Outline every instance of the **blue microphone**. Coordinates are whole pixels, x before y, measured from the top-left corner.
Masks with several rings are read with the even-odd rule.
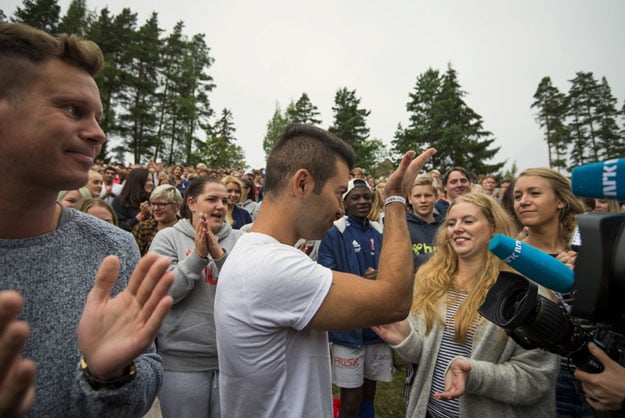
[[[573,169],[571,175],[572,191],[575,195],[579,196],[604,199],[625,200],[625,158],[620,158],[579,166]]]
[[[530,245],[526,244],[502,234],[497,234],[489,241],[489,250],[511,267],[531,280],[549,289],[560,292],[566,292],[570,290],[574,282],[574,272],[562,262]]]

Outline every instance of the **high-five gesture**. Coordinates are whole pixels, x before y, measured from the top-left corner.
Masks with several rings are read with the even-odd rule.
[[[406,197],[412,186],[416,177],[430,157],[436,153],[435,148],[429,148],[417,157],[415,151],[409,151],[404,154],[398,167],[389,177],[385,185],[384,190],[386,196],[394,196],[394,195]]]
[[[173,273],[166,271],[170,263],[169,258],[159,257],[153,253],[149,253],[141,259],[133,273],[125,290],[111,299],[110,292],[119,272],[119,261],[117,257],[111,256],[105,258],[97,274],[95,284],[88,296],[78,328],[78,343],[91,373],[100,379],[107,380],[121,376],[126,368],[152,343],[163,320],[174,300],[167,293],[174,279]]]

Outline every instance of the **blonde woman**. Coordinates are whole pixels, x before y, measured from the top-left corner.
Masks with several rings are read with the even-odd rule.
[[[150,195],[149,205],[152,216],[142,221],[133,228],[132,233],[139,247],[141,255],[145,255],[148,251],[153,240],[158,231],[176,224],[179,220],[178,213],[182,205],[183,199],[179,191],[175,186],[167,184],[162,184],[153,189]]]
[[[496,416],[519,417],[553,416],[555,408],[555,383],[558,367],[558,357],[541,349],[525,350],[508,337],[505,331],[480,316],[477,310],[502,270],[507,266],[487,249],[492,235],[499,233],[510,235],[514,232],[509,216],[494,200],[482,193],[459,195],[450,205],[445,222],[440,228],[436,238],[437,252],[417,271],[414,297],[411,315],[403,321],[374,328],[404,359],[416,365],[416,377],[409,396],[406,417]]]
[[[514,209],[518,219],[524,226],[527,236],[521,240],[525,243],[531,245],[551,255],[568,264],[573,266],[576,254],[569,249],[569,242],[576,225],[575,216],[585,211],[582,201],[572,194],[569,180],[558,172],[548,168],[530,168],[521,173],[515,183],[513,189]],[[575,416],[590,418],[593,414],[585,398],[581,385],[573,376],[574,367],[569,365],[564,358],[556,386],[557,416]],[[565,303],[573,303],[572,294],[562,294]]]
[[[239,229],[246,224],[252,223],[252,219],[250,213],[237,205],[241,199],[243,186],[240,180],[233,176],[226,176],[221,181],[226,188],[228,199],[227,206],[226,219],[233,229]]]

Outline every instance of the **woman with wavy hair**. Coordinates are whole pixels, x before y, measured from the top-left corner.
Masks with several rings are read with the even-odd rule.
[[[477,311],[502,270],[510,270],[505,264],[488,250],[489,240],[496,234],[514,235],[514,228],[507,213],[491,198],[481,193],[459,195],[450,205],[446,218],[436,236],[437,250],[416,274],[415,291],[411,315],[406,320],[373,328],[397,351],[402,358],[416,366],[414,384],[410,390],[406,417],[500,416],[513,417],[552,416],[555,408],[554,392],[558,363],[558,357],[540,349],[528,350],[521,347],[505,334],[504,330],[486,320]]]
[[[580,199],[573,195],[569,179],[549,168],[531,168],[522,172],[515,182],[513,195],[515,212],[519,220],[526,228],[528,235],[523,241],[549,254],[557,255],[569,249],[569,241],[576,225],[575,216],[584,212],[584,206]]]
[[[584,204],[572,192],[569,180],[558,172],[548,168],[531,168],[521,172],[514,185],[514,210],[520,222],[524,225],[527,236],[522,239],[523,242],[555,257],[573,267],[576,253],[570,251],[569,243],[576,226],[575,216],[584,212]],[[586,401],[581,385],[573,376],[574,367],[569,365],[567,360],[563,359],[556,388],[557,417],[564,417],[574,416],[579,417],[593,417],[593,413]],[[573,299],[571,294],[562,294],[565,303],[572,303]]]

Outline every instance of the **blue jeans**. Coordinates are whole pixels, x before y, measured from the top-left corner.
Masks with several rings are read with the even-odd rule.
[[[556,418],[595,418],[591,408],[585,400],[585,396],[580,382],[573,377],[573,372],[566,367],[561,366],[556,385]]]

